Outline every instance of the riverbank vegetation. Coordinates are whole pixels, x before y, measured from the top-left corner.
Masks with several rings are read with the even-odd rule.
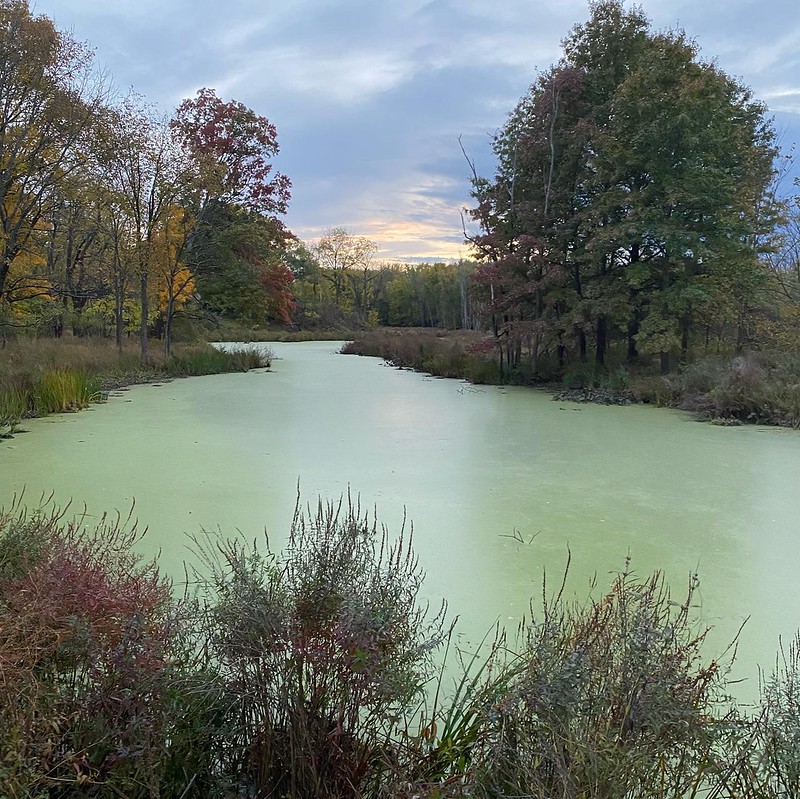
[[[452,687],[439,666],[446,649],[456,656],[452,624],[420,600],[421,578],[408,529],[395,538],[353,503],[341,502],[297,510],[285,551],[272,553],[267,544],[201,534],[194,542],[198,568],[191,589],[179,596],[154,562],[141,561],[135,553],[140,534],[131,518],[105,517],[98,522],[47,507],[0,511],[0,794],[9,797],[239,797],[504,797],[715,797],[719,799],[795,796],[800,786],[797,731],[800,660],[795,646],[783,654],[777,673],[763,683],[760,705],[744,713],[725,696],[725,667],[703,652],[704,629],[692,615],[693,576],[681,601],[672,600],[660,576],[638,577],[627,563],[604,594],[589,599],[569,598],[563,584],[531,603],[531,613],[515,634],[501,631],[483,653],[462,652]]]
[[[142,364],[136,347],[132,343],[120,351],[110,340],[83,338],[42,339],[21,337],[0,348],[0,437],[11,435],[23,419],[55,413],[79,410],[104,399],[111,390],[133,384],[181,377],[243,371],[270,366],[270,354],[267,348],[243,347],[223,351],[207,345],[179,345],[168,359],[157,355]]]
[[[0,3],[4,92],[19,102],[0,111],[4,135],[0,146],[0,343],[11,337],[110,337],[121,350],[135,336],[143,365],[152,358],[156,339],[168,360],[175,340],[351,338],[354,333],[388,326],[481,332],[466,352],[427,353],[419,360],[429,372],[467,376],[480,382],[557,383],[595,397],[611,390],[662,404],[686,405],[715,418],[797,424],[798,386],[795,354],[800,352],[800,204],[779,182],[786,165],[765,107],[745,86],[701,58],[698,46],[683,31],[654,31],[640,9],[611,0],[590,3],[589,19],[568,33],[559,63],[539,73],[494,138],[494,175],[480,176],[470,161],[472,203],[463,224],[470,257],[455,263],[388,263],[379,259],[379,243],[334,225],[312,242],[302,243],[282,222],[290,197],[290,181],[272,169],[278,150],[277,130],[267,118],[206,88],[181,103],[168,118],[157,113],[139,96],[113,97],[94,66],[92,52],[20,0]],[[705,371],[719,378],[713,385],[695,385]]]
[[[441,377],[464,379],[476,384],[505,384],[544,387],[560,400],[614,404],[646,403],[692,411],[700,418],[720,424],[754,423],[800,428],[800,357],[792,351],[756,351],[740,355],[708,355],[683,366],[667,375],[654,374],[653,363],[644,358],[635,369],[618,360],[614,366],[613,353],[609,358],[610,364],[602,368],[589,364],[561,372],[554,361],[541,363],[538,373],[519,368],[510,375],[502,373],[497,357],[479,333],[467,331],[395,330],[363,331],[343,346],[342,353],[379,357],[400,368],[407,368]]]

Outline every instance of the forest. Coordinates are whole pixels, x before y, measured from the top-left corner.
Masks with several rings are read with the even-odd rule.
[[[699,57],[697,45],[681,31],[653,32],[642,12],[612,1],[593,4],[590,19],[569,32],[560,61],[539,74],[493,138],[497,169],[492,177],[479,175],[470,160],[472,207],[465,209],[464,233],[473,258],[459,263],[387,263],[378,258],[379,244],[334,225],[314,242],[301,242],[284,224],[292,183],[271,164],[279,150],[276,126],[252,109],[203,88],[167,116],[133,93],[118,97],[93,63],[92,50],[31,11],[24,0],[5,0],[0,7],[3,62],[0,155],[0,336],[113,336],[120,348],[124,338],[138,337],[142,361],[148,360],[150,339],[160,339],[168,356],[173,338],[211,337],[224,321],[241,330],[359,331],[382,326],[483,330],[478,349],[495,357],[501,379],[522,382],[562,376],[577,364],[668,372],[702,355],[797,348],[800,293],[800,207],[783,180],[790,158],[781,154],[767,108],[743,85]]]

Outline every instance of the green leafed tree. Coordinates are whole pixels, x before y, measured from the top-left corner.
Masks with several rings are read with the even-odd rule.
[[[776,153],[774,132],[763,105],[754,100],[750,91],[715,66],[700,59],[697,46],[680,31],[654,33],[639,8],[626,9],[619,0],[592,2],[589,21],[575,27],[565,41],[562,60],[537,78],[494,141],[498,164],[494,179],[473,178],[473,192],[478,204],[472,213],[481,230],[472,239],[484,262],[477,280],[505,367],[514,370],[526,360],[534,370],[541,354],[558,354],[558,360],[587,357],[587,341],[593,342],[596,365],[603,367],[611,343],[626,341],[628,359],[633,362],[641,351],[660,355],[661,370],[669,370],[672,353],[686,354],[692,338],[713,308],[728,307],[727,320],[736,320],[752,304],[766,277],[757,246],[771,217],[769,190]]]

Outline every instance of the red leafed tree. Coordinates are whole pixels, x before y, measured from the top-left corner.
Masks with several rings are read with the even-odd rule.
[[[285,263],[280,262],[272,264],[265,265],[260,274],[259,279],[268,297],[267,308],[268,317],[288,326],[292,324],[292,314],[297,307],[291,289],[291,284],[294,279],[294,275]]]
[[[238,101],[223,102],[213,89],[203,88],[198,91],[196,98],[184,100],[178,107],[172,122],[173,132],[195,162],[201,195],[201,207],[210,199],[234,204],[264,216],[271,216],[285,213],[290,196],[290,180],[285,176],[274,171],[270,161],[279,151],[276,128],[269,120]]]
[[[178,107],[171,123],[173,133],[192,164],[192,180],[187,183],[198,224],[187,248],[199,293],[206,307],[213,312],[233,315],[256,324],[271,320],[290,325],[294,302],[290,286],[293,273],[281,262],[287,241],[293,238],[278,216],[286,212],[290,196],[290,180],[274,170],[271,161],[279,151],[276,128],[269,120],[238,101],[223,102],[212,88],[199,90],[195,99],[186,99]]]

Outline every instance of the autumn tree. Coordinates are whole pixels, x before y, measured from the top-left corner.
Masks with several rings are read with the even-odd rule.
[[[185,261],[185,247],[194,222],[187,211],[174,203],[166,208],[163,221],[154,237],[152,256],[153,263],[152,276],[157,286],[159,320],[161,324],[165,355],[168,359],[171,354],[174,321],[177,314],[183,308],[194,298],[195,284],[194,275]]]
[[[56,333],[62,332],[65,323],[71,325],[74,333],[81,329],[80,317],[88,303],[109,294],[108,268],[111,257],[112,241],[105,231],[103,221],[107,210],[103,179],[96,169],[84,167],[64,177],[54,189],[54,200],[45,218],[47,234],[47,272],[53,288],[54,298],[62,313],[55,323]]]
[[[168,121],[144,107],[137,97],[131,96],[118,108],[109,113],[105,132],[105,156],[107,173],[120,208],[127,218],[127,244],[134,256],[136,276],[139,284],[140,318],[140,352],[143,363],[149,360],[148,330],[150,307],[150,287],[155,261],[157,238],[165,230],[171,208],[179,193],[185,172],[181,151],[175,146]]]
[[[0,0],[0,302],[7,298],[6,283],[12,263],[30,244],[55,199],[54,188],[68,174],[80,166],[82,160],[78,147],[103,103],[103,86],[92,71],[92,53],[87,47],[56,28],[50,19],[32,14],[25,0]]]
[[[363,236],[353,235],[343,228],[334,228],[327,231],[318,241],[315,248],[316,257],[325,277],[330,281],[334,292],[334,302],[340,307],[348,274],[358,279],[352,281],[354,289],[354,300],[362,315],[362,321],[366,321],[371,266],[378,249],[377,243]]]
[[[244,313],[250,321],[272,319],[287,323],[292,306],[290,286],[292,275],[282,256],[291,237],[279,217],[287,211],[291,184],[287,177],[273,171],[272,160],[279,151],[276,128],[269,120],[238,101],[225,102],[211,89],[201,89],[195,98],[183,100],[170,123],[175,139],[187,154],[192,168],[191,189],[184,195],[184,205],[195,215],[196,225],[187,242],[187,257],[195,273],[198,290],[206,306],[219,312]],[[234,285],[246,292],[239,299],[233,297]]]

